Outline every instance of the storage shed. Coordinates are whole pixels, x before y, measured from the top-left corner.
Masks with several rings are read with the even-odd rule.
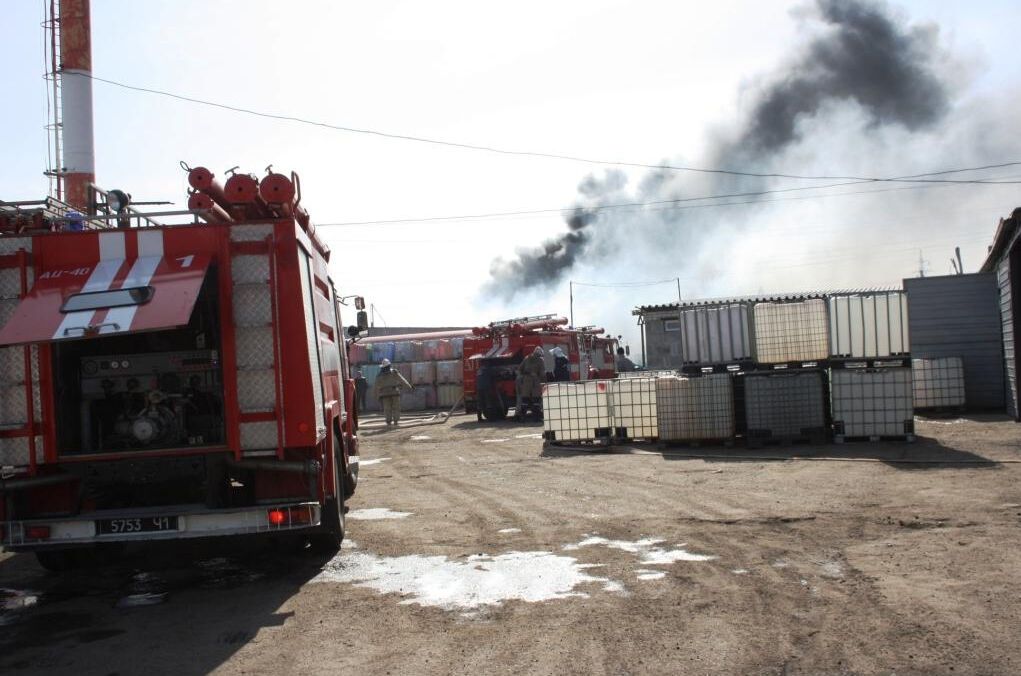
[[[917,358],[962,357],[964,366],[965,400],[968,409],[1004,409],[1004,375],[999,302],[996,275],[991,272],[905,279],[904,284],[907,297],[912,356]]]
[[[1007,411],[1015,420],[1019,420],[1018,385],[1018,340],[1021,335],[1016,328],[1021,310],[1018,306],[1021,300],[1021,244],[1018,237],[1021,232],[1021,208],[1016,208],[1010,217],[1001,220],[997,229],[987,258],[979,272],[994,274],[999,292],[999,314],[1003,345],[1003,360]]]

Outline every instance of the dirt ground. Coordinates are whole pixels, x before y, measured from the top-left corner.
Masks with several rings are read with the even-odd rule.
[[[772,447],[759,451],[717,447],[660,449],[639,445],[610,452],[543,448],[538,425],[478,424],[473,416],[456,416],[445,425],[406,425],[388,432],[370,419],[363,435],[362,477],[348,515],[348,541],[333,561],[280,551],[262,542],[201,544],[184,550],[140,549],[116,564],[64,576],[46,575],[29,555],[0,554],[0,671],[58,674],[246,674],[315,673],[416,674],[1021,674],[1021,427],[997,417],[918,421],[918,442]]]

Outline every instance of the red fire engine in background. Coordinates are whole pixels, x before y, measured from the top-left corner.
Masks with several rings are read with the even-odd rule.
[[[262,179],[236,173],[222,187],[205,168],[189,170],[190,208],[205,222],[163,227],[129,209],[123,192],[96,193],[97,210],[78,215],[56,200],[0,204],[0,542],[9,551],[35,551],[43,565],[57,570],[77,563],[79,550],[128,541],[268,533],[306,535],[317,549],[335,550],[344,536],[344,500],[354,492],[358,477],[357,422],[337,292],[327,270],[330,251],[320,242],[301,203],[298,177],[271,173]]]
[[[468,412],[476,412],[479,420],[503,420],[507,415],[508,409],[516,405],[516,381],[518,365],[538,346],[543,349],[548,381],[552,380],[555,372],[554,348],[559,347],[568,359],[568,376],[571,381],[616,377],[615,357],[616,339],[602,336],[603,328],[569,328],[567,319],[553,315],[545,315],[496,322],[474,329],[464,338],[463,375],[465,407]]]

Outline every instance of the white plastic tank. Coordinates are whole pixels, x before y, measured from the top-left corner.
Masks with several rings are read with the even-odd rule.
[[[908,354],[910,350],[908,331],[908,307],[906,293],[898,291],[863,295],[833,296],[829,300],[830,340],[832,356],[851,358],[878,358]]]
[[[643,371],[619,372],[617,375],[617,379],[642,378],[674,377],[678,375],[677,371],[669,370],[641,370]]]
[[[690,378],[678,377],[656,379],[658,435],[661,441],[727,440],[735,435],[735,423],[732,378],[726,374],[712,374],[706,376]]]
[[[612,381],[611,392],[612,417],[616,437],[624,439],[653,438],[658,436],[658,427],[656,385],[656,378],[626,378]]]
[[[901,437],[913,435],[913,413],[912,370],[906,367],[890,367],[871,369],[834,369],[830,371],[832,417],[835,435],[838,442],[844,437],[873,437],[890,436]]]
[[[419,411],[427,409],[428,397],[427,387],[418,387],[411,391],[402,391],[401,395],[401,404],[402,410],[411,411]]]
[[[591,441],[608,439],[612,433],[612,423],[610,400],[610,389],[613,381],[601,380],[591,380],[571,383],[548,383],[543,386],[544,439],[548,441]]]
[[[744,376],[744,391],[746,435],[750,441],[774,438],[787,439],[820,436],[826,433],[826,401],[824,380],[822,371],[782,371],[770,373],[749,373]]]
[[[965,405],[965,386],[963,357],[942,357],[940,358],[918,358],[912,360],[913,392],[914,407],[918,409],[939,408],[959,408]]]
[[[723,364],[751,360],[753,355],[750,314],[749,306],[741,304],[733,304],[724,306],[692,308],[679,313],[682,362],[686,364]]]
[[[818,298],[797,302],[777,303],[759,303],[754,306],[754,333],[756,360],[764,364],[826,360],[829,356],[829,325],[826,302]]]

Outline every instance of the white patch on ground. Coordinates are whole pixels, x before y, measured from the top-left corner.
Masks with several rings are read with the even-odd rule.
[[[696,562],[714,560],[716,556],[692,553],[684,549],[686,543],[679,544],[676,549],[668,549],[658,546],[665,540],[654,538],[647,538],[635,541],[610,540],[606,538],[595,536],[590,536],[576,544],[565,545],[563,549],[568,551],[575,550],[585,547],[598,545],[620,550],[638,555],[640,560],[643,564],[654,565],[670,564],[679,561],[691,561]]]
[[[392,459],[389,457],[381,457],[383,458],[378,458],[366,460],[359,460],[359,466],[361,467],[373,465],[378,464],[384,461]]]
[[[788,568],[790,565],[786,560],[780,559],[775,561],[772,565],[775,568],[781,569]]]
[[[737,569],[733,569],[731,572],[734,574],[741,575],[748,574],[749,571],[747,569],[739,568]]]
[[[411,555],[396,557],[383,557],[361,552],[343,552],[329,562],[313,582],[339,582],[372,589],[384,594],[399,594],[404,597],[400,604],[416,604],[465,611],[487,606],[497,606],[507,601],[520,600],[532,603],[574,597],[588,597],[586,593],[574,590],[581,584],[599,583],[605,591],[618,592],[624,590],[618,582],[585,573],[595,564],[580,564],[573,558],[540,551],[527,552],[511,552],[495,556],[473,555],[457,562],[442,556]]]
[[[666,575],[666,571],[652,570],[639,569],[635,571],[638,579],[641,580],[655,580],[664,578]]]
[[[486,439],[481,441],[481,443],[500,443],[508,441],[508,439],[506,438],[498,438],[494,439]]]
[[[406,512],[393,511],[388,508],[367,508],[363,509],[353,510],[347,513],[347,518],[357,520],[380,520],[401,519],[412,515],[412,513]]]
[[[0,588],[0,610],[19,610],[33,606],[38,602],[38,593],[33,591],[26,591],[7,588]]]
[[[521,529],[517,528],[506,528],[498,531],[498,533],[503,534],[521,533]]]
[[[531,433],[529,434],[525,434],[515,435],[515,439],[542,439],[542,433]]]
[[[415,435],[409,438],[414,441],[420,441],[427,440],[431,439],[431,437],[427,435]]]
[[[927,424],[944,425],[951,425],[960,424],[966,422],[966,420],[961,418],[954,419],[950,420],[937,420],[920,418],[916,416],[914,419],[915,421]]]
[[[822,574],[825,577],[839,579],[844,577],[844,573],[843,566],[838,561],[829,561],[821,564]]]

